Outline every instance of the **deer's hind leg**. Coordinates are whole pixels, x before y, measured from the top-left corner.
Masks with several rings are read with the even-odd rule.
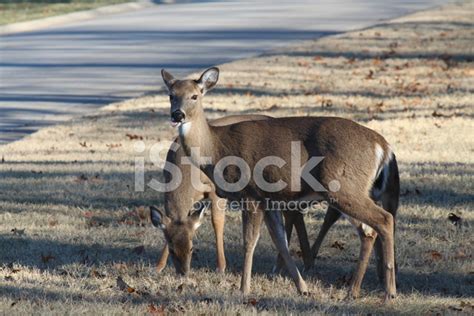
[[[377,237],[377,233],[371,228],[364,224],[352,219],[351,222],[357,229],[361,244],[360,247],[359,259],[355,270],[352,276],[350,284],[349,295],[348,293],[349,298],[358,298],[360,294],[360,290],[362,282],[368,266],[371,254],[373,249],[374,243]]]
[[[394,222],[393,215],[378,206],[368,197],[353,195],[347,195],[340,192],[333,194],[332,199],[335,207],[343,213],[363,223],[376,231],[380,239],[382,247],[383,266],[385,289],[386,294],[385,297],[386,301],[396,297],[395,270],[394,243]]]

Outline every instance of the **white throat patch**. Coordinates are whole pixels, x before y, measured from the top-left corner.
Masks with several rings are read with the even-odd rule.
[[[179,130],[179,134],[182,136],[186,136],[189,132],[191,128],[191,122],[186,122],[181,124],[180,123]]]

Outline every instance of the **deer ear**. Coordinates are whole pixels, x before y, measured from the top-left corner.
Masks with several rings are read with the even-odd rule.
[[[166,227],[171,221],[167,215],[160,209],[154,206],[150,206],[150,215],[152,223],[155,227],[159,227],[163,229],[167,228]]]
[[[219,78],[219,70],[217,67],[213,67],[204,71],[203,73],[197,82],[201,90],[203,95],[208,91],[210,90],[216,85]]]
[[[203,205],[203,206],[196,210],[192,212],[189,216],[193,224],[193,228],[196,230],[202,223],[202,220],[206,211],[208,207],[207,205]]]
[[[167,86],[168,90],[170,90],[172,85],[176,82],[176,80],[173,75],[168,72],[164,69],[162,69],[161,72],[162,77],[166,86]]]

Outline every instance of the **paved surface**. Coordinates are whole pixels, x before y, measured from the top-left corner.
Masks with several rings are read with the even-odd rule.
[[[229,61],[258,54],[278,46],[301,40],[310,39],[379,23],[384,20],[448,2],[440,0],[396,0],[392,1],[362,0],[283,1],[279,0],[235,0],[231,1],[199,1],[195,3],[160,5],[145,9],[78,22],[34,32],[2,36],[0,56],[0,143],[12,141],[47,125],[113,102],[155,91],[161,86],[160,69],[165,68],[182,75],[194,70]]]

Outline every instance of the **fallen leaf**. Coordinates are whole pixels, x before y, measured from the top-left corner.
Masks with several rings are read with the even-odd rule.
[[[82,142],[79,142],[79,145],[82,147],[87,147],[87,145],[86,141]]]
[[[248,299],[244,304],[247,305],[256,306],[258,302],[257,299],[253,298]]]
[[[102,279],[106,277],[106,275],[97,271],[96,269],[92,269],[91,273],[90,271],[90,276],[94,277],[95,278]]]
[[[468,255],[462,250],[458,250],[455,255],[454,258],[459,260],[463,260],[468,258]]]
[[[450,118],[454,116],[454,114],[451,114],[449,115],[438,112],[435,110],[432,114],[433,117],[437,117]]]
[[[152,315],[165,315],[165,313],[163,305],[156,306],[152,303],[150,303],[147,307],[147,312],[151,314]]]
[[[110,149],[117,148],[122,146],[122,144],[118,143],[114,144],[106,144],[106,148],[107,147]]]
[[[434,261],[438,261],[442,259],[443,257],[441,253],[437,251],[433,250],[428,251],[429,254],[431,259]]]
[[[88,180],[88,177],[86,175],[82,174],[79,177],[78,175],[74,181],[77,183],[84,182]]]
[[[131,293],[135,292],[135,289],[130,286],[119,276],[116,281],[117,285],[120,290],[125,291],[129,293]]]
[[[365,79],[370,80],[374,79],[373,78],[374,73],[373,70],[370,70],[369,73],[365,78]]]
[[[344,244],[338,241],[335,241],[331,246],[331,248],[335,248],[341,250],[345,249],[344,248]]]
[[[130,139],[128,140],[143,140],[143,136],[138,135],[134,134],[128,134],[127,132],[126,136]]]
[[[51,260],[55,260],[56,258],[50,254],[46,255],[41,254],[41,261],[45,264],[49,263]]]
[[[48,224],[49,226],[53,227],[57,225],[58,224],[58,220],[54,219],[49,219]]]

